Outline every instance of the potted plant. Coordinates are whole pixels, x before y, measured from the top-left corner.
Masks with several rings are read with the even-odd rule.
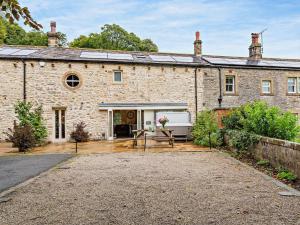
[[[169,123],[169,119],[165,116],[162,117],[157,121],[162,125],[162,129],[165,129],[165,126],[168,121]]]

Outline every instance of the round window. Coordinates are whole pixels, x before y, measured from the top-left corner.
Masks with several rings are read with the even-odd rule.
[[[66,79],[66,83],[69,87],[73,88],[77,87],[80,83],[79,77],[78,76],[74,74],[71,74],[67,76]]]

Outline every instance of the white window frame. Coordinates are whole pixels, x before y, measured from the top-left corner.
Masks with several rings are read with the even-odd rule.
[[[234,94],[236,91],[235,87],[236,88],[235,82],[236,84],[236,79],[234,75],[226,75],[225,78],[225,93]],[[232,78],[233,81],[232,84],[227,84],[227,78]],[[232,91],[227,91],[227,85],[232,85]]]
[[[288,77],[287,82],[287,93],[292,94],[294,94],[298,92],[299,94],[299,87],[298,83],[300,78],[296,77]],[[293,92],[289,91],[289,86],[290,88],[289,84],[289,80],[292,79],[294,80],[293,84],[294,90]]]
[[[262,80],[262,85],[261,83],[262,87],[261,86],[262,89],[262,94],[271,94],[272,92],[272,81],[270,80]],[[270,91],[265,91],[264,88],[268,88],[269,90]],[[264,85],[267,83],[269,85]]]
[[[123,82],[123,75],[122,71],[118,70],[114,70],[116,71],[113,71],[113,83],[118,83],[116,84],[121,83]],[[120,73],[120,76],[121,80],[119,81],[118,82],[115,78],[115,74],[117,73]]]

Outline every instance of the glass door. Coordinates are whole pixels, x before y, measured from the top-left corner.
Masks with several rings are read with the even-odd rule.
[[[54,126],[54,136],[55,142],[64,141],[66,137],[65,126],[65,109],[57,109],[53,112],[55,113]]]

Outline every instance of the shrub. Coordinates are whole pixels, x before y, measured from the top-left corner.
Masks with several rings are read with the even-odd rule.
[[[225,127],[225,129],[233,129],[244,130],[248,132],[253,133],[264,136],[281,139],[288,140],[294,140],[297,136],[300,130],[300,128],[298,125],[298,121],[296,116],[289,112],[285,112],[277,107],[271,107],[266,103],[262,101],[254,101],[254,102],[246,104],[236,109],[232,110],[232,112],[222,120]]]
[[[229,130],[239,129],[237,130],[243,129],[243,125],[242,123],[245,117],[243,107],[242,105],[241,107],[237,108],[231,110],[228,115],[222,118],[222,122],[224,126],[225,129],[231,129]]]
[[[250,149],[253,145],[257,144],[259,140],[259,136],[256,135],[243,130],[229,130],[226,132],[230,139],[229,142],[229,146],[234,148],[236,149],[238,154],[242,154],[246,153],[250,154]]]
[[[289,182],[294,181],[297,179],[297,176],[292,172],[285,169],[281,170],[277,175],[277,178],[282,180],[291,181]]]
[[[33,108],[33,105],[29,102],[18,102],[15,106],[15,112],[17,115],[17,117],[21,126],[30,125],[32,128],[36,144],[42,144],[45,140],[47,137],[47,130],[44,124],[43,125],[42,110],[42,106],[38,106],[37,108]]]
[[[84,122],[81,122],[77,124],[74,131],[72,133],[71,131],[70,137],[76,141],[79,142],[87,142],[89,140],[90,134],[86,131],[85,130],[86,126]]]
[[[216,114],[212,111],[211,111],[206,110],[201,112],[197,115],[197,119],[193,127],[192,136],[193,134],[194,139],[194,143],[199,145],[206,146],[210,146],[210,143],[209,138],[211,141],[211,146],[214,147],[218,146],[221,144],[220,137],[220,131],[218,127]]]
[[[262,166],[269,166],[270,164],[271,163],[267,160],[261,160],[259,161],[255,164]]]
[[[16,147],[18,148],[20,152],[24,152],[31,148],[35,146],[36,142],[34,135],[34,133],[32,128],[29,124],[21,125],[17,125],[15,122],[13,129],[9,128],[9,130],[6,134],[8,138],[7,140],[12,142],[14,147]]]

